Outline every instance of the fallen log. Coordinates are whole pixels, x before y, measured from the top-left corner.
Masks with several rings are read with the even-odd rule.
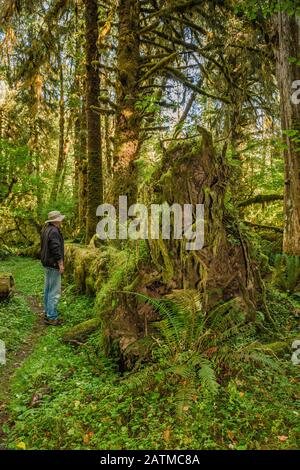
[[[244,220],[243,223],[248,226],[259,230],[267,230],[273,231],[277,233],[283,233],[283,228],[277,227],[276,226],[264,225],[257,224],[247,221]]]
[[[5,299],[9,297],[13,294],[14,280],[13,275],[10,273],[0,273],[0,299]]]
[[[240,202],[237,207],[247,207],[251,205],[258,204],[264,204],[273,202],[282,201],[284,197],[282,196],[284,195],[276,194],[269,194],[265,195],[258,195],[245,201]]]
[[[86,340],[88,336],[96,330],[100,323],[100,319],[96,317],[91,319],[90,319],[80,323],[69,329],[63,333],[62,340],[66,343],[72,343],[75,341],[82,341]]]

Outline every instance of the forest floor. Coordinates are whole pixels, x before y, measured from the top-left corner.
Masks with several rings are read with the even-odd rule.
[[[26,288],[29,283],[21,284],[23,288],[20,292],[16,291],[12,300],[3,301],[0,310],[1,325],[0,330],[0,335],[6,343],[6,347],[9,351],[6,365],[1,370],[0,395],[0,449],[5,449],[5,434],[6,424],[9,418],[9,414],[7,408],[11,393],[10,386],[15,373],[33,350],[43,333],[45,327],[43,319],[43,307],[41,301],[40,295],[35,294],[27,295]],[[13,270],[17,279],[24,279],[24,270],[27,271],[28,263],[23,263],[21,269]],[[4,270],[2,265],[0,271]]]
[[[174,411],[175,399],[171,384],[146,390],[130,391],[124,382],[124,374],[119,372],[117,364],[102,353],[99,331],[92,335],[86,343],[73,346],[65,344],[60,340],[64,329],[94,316],[93,299],[77,293],[72,285],[64,285],[60,311],[65,323],[63,327],[44,327],[42,318],[43,271],[38,261],[27,258],[12,257],[0,263],[0,270],[12,272],[16,281],[16,293],[13,298],[0,304],[0,338],[5,341],[7,348],[7,366],[0,366],[1,379],[0,392],[0,449],[197,449],[295,449],[299,447],[299,367],[292,364],[289,355],[278,359],[278,367],[251,368],[249,364],[243,364],[240,373],[225,381],[217,397],[197,396],[183,418],[176,417]],[[288,318],[291,314],[285,298],[276,293],[277,304],[272,306]]]

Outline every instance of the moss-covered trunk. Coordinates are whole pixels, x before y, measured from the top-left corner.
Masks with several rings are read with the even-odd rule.
[[[280,91],[282,129],[285,146],[284,154],[285,160],[285,196],[284,205],[285,219],[284,228],[283,251],[288,254],[295,255],[300,255],[300,155],[299,148],[300,126],[300,114],[299,93],[295,93],[299,85],[296,81],[300,79],[300,69],[299,65],[300,53],[300,16],[292,15],[282,11],[277,14],[276,21],[278,40],[275,50],[277,64],[277,79]]]
[[[139,149],[140,115],[135,106],[138,98],[139,89],[140,61],[140,55],[139,48],[140,46],[139,35],[140,0],[120,0],[119,5],[119,39],[117,53],[117,70],[116,101],[117,107],[114,143],[113,171],[114,173],[110,199],[117,205],[119,195],[128,195],[129,204],[135,202],[137,187],[137,174],[135,162],[137,158]]]
[[[65,162],[65,108],[64,85],[64,79],[63,66],[61,61],[60,52],[59,55],[59,67],[60,87],[59,110],[59,150],[56,169],[50,198],[51,203],[55,203],[58,194],[60,182],[61,180]]]
[[[86,225],[87,203],[87,131],[86,120],[85,101],[83,100],[81,109],[80,124],[80,144],[79,142],[80,150],[80,157],[78,169],[79,198],[79,227],[81,232],[85,232]]]
[[[85,16],[86,30],[85,34],[86,44],[86,106],[87,128],[87,155],[88,159],[87,174],[87,204],[86,227],[86,240],[88,243],[95,233],[97,222],[96,212],[98,205],[102,203],[103,199],[102,165],[101,158],[101,151],[100,116],[95,110],[98,105],[98,101],[100,85],[99,72],[99,55],[97,45],[98,36],[99,32],[98,27],[98,4],[97,0],[85,0]]]

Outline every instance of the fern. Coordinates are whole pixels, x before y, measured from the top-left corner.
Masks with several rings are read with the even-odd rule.
[[[175,402],[177,417],[182,418],[184,414],[190,407],[194,400],[194,397],[198,395],[198,393],[195,385],[195,381],[196,377],[195,376],[193,381],[192,379],[189,383],[184,383],[184,384],[177,388],[177,391],[175,395]]]
[[[138,371],[128,374],[123,381],[125,387],[129,392],[136,391],[144,390],[148,387],[151,388],[156,382],[156,375],[158,368],[158,364],[152,364]]]
[[[211,366],[210,362],[206,360],[207,361],[204,360],[200,369],[198,372],[198,376],[200,380],[202,385],[213,395],[216,395],[218,391],[219,385],[216,379],[216,375],[214,370]]]
[[[125,379],[129,390],[139,389],[148,390],[157,386],[164,386],[169,382],[175,390],[174,400],[178,416],[182,416],[183,412],[190,408],[200,390],[215,397],[219,388],[215,370],[222,370],[223,365],[234,370],[240,368],[241,363],[250,362],[255,366],[276,367],[275,358],[270,356],[267,346],[252,340],[253,326],[247,323],[238,298],[232,299],[225,303],[220,304],[208,313],[203,311],[199,292],[194,290],[177,290],[162,299],[156,299],[150,298],[143,294],[136,294],[152,305],[155,310],[160,314],[161,320],[154,323],[155,333],[153,337],[152,355],[154,363],[137,372],[131,374]]]

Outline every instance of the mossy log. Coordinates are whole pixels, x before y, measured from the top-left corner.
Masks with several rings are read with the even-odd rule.
[[[284,340],[275,341],[272,343],[265,344],[263,345],[263,349],[267,352],[273,353],[276,354],[280,354],[284,352],[284,351],[291,350],[292,345],[293,341],[299,339],[299,335],[294,335]]]
[[[25,248],[20,249],[17,254],[20,256],[22,256],[31,257],[36,259],[40,259],[40,242],[37,242]]]
[[[62,338],[64,342],[84,341],[87,337],[97,329],[100,323],[100,322],[99,318],[94,318],[87,320],[71,328],[64,332]]]
[[[65,271],[66,277],[74,281],[76,286],[80,292],[86,293],[93,296],[98,290],[99,292],[102,283],[106,277],[107,265],[108,259],[105,249],[101,250],[97,248],[87,247],[81,245],[71,244],[67,243],[65,247]]]
[[[0,299],[4,299],[7,298],[12,295],[13,291],[14,283],[14,279],[12,274],[10,273],[0,273]]]
[[[260,204],[264,205],[264,204],[273,202],[282,201],[284,198],[284,196],[279,194],[269,194],[265,195],[258,195],[245,201],[240,202],[237,206],[241,208],[256,204]]]

